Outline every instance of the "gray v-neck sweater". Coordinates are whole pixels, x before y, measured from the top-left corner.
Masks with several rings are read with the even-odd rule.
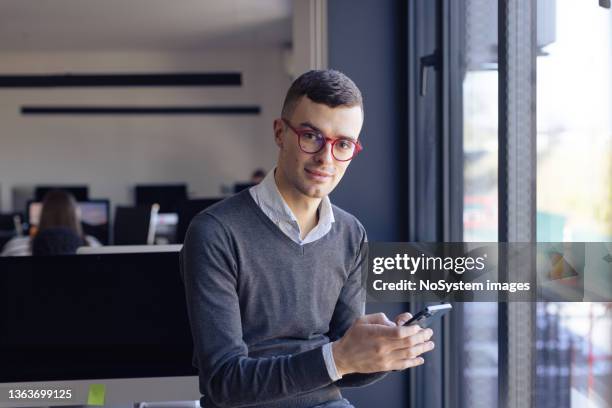
[[[317,241],[302,245],[293,242],[265,215],[253,200],[247,189],[198,214],[190,225],[181,254],[181,265],[194,344],[194,365],[199,369],[201,400],[203,408],[228,407],[310,407],[327,401],[341,399],[339,386],[363,386],[381,378],[382,374],[350,374],[333,384],[328,374],[321,349],[323,344],[340,338],[364,309],[365,293],[362,284],[362,267],[365,260],[365,230],[355,218],[337,207],[332,207],[336,219],[330,232]]]

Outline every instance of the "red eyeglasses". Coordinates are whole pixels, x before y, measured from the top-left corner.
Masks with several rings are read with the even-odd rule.
[[[298,136],[298,145],[303,152],[309,154],[315,154],[319,152],[325,147],[326,143],[331,143],[332,149],[332,156],[339,161],[348,161],[354,158],[363,148],[359,141],[355,141],[349,138],[341,138],[333,139],[326,136],[320,131],[312,129],[295,129],[287,119],[282,118],[283,122]]]

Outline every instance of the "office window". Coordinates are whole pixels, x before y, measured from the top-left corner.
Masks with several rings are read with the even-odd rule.
[[[555,35],[549,44],[542,48],[537,59],[537,193],[537,235],[539,241],[612,241],[612,103],[612,83],[610,79],[612,50],[612,14],[610,10],[598,7],[597,2],[578,2],[570,0],[558,0],[555,9],[546,10],[550,24],[556,26]]]
[[[498,133],[497,11],[496,3],[486,0],[465,0],[465,69],[462,92],[463,96],[463,134],[464,156],[464,212],[463,216],[464,240],[474,242],[497,241],[497,219]]]
[[[497,103],[497,71],[494,67],[485,67],[479,71],[466,71],[463,87],[464,119],[464,212],[463,216],[464,234],[464,240],[472,242],[496,242],[498,235],[497,229],[498,219],[498,166]]]
[[[464,241],[469,242],[497,241],[498,233],[498,88],[497,53],[497,3],[487,0],[465,0],[464,55],[464,64],[465,69],[462,87],[463,119],[464,200],[463,219]],[[457,406],[476,408],[497,406],[498,397],[498,308],[496,303],[475,302],[463,304],[463,352],[461,373],[461,399]]]
[[[539,9],[538,32],[546,34],[547,40],[538,51],[537,72],[537,241],[589,241],[612,242],[612,87],[610,78],[612,54],[612,12],[599,6],[596,1],[559,0]],[[612,303],[538,303],[536,325],[537,329],[536,396],[538,407],[604,407],[612,401],[612,327]]]

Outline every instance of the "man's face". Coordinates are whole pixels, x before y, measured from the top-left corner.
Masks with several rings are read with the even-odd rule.
[[[351,161],[338,161],[332,156],[332,144],[328,141],[322,150],[314,154],[305,153],[300,148],[296,134],[278,118],[274,124],[275,140],[280,149],[277,170],[281,172],[280,176],[285,184],[289,186],[302,195],[312,198],[321,198],[329,194],[336,186],[342,178],[348,166]],[[331,139],[348,138],[357,141],[363,122],[363,114],[360,106],[349,107],[341,106],[332,109],[326,105],[314,102],[304,95],[299,101],[293,113],[291,118],[286,118],[296,130],[308,129],[320,132]]]

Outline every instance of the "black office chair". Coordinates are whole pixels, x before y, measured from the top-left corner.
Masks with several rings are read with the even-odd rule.
[[[114,245],[150,245],[154,243],[155,231],[155,221],[159,208],[158,204],[133,207],[116,206],[113,233],[114,231]]]
[[[37,256],[62,255],[68,255],[75,254],[78,248],[85,245],[85,243],[81,237],[71,229],[63,227],[56,227],[45,229],[36,234],[36,235],[32,241],[32,255]]]
[[[0,215],[0,248],[13,237],[23,235],[22,223],[22,219],[20,213],[5,213]]]
[[[209,198],[205,199],[195,199],[187,200],[181,203],[178,208],[178,221],[176,235],[176,243],[183,243],[189,225],[192,219],[200,212],[212,205],[222,200],[222,198]]]

